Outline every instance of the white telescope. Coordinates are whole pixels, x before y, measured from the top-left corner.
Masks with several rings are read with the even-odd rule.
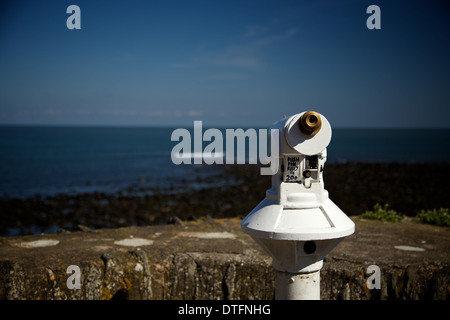
[[[285,300],[309,300],[320,299],[320,270],[323,265],[323,259],[343,238],[354,233],[355,225],[328,197],[328,191],[324,190],[323,170],[326,159],[326,149],[331,139],[332,133],[330,125],[325,117],[314,111],[307,111],[281,120],[273,124],[270,129],[279,129],[279,152],[277,158],[272,158],[271,161],[279,161],[278,172],[272,175],[272,188],[266,191],[266,197],[241,223],[243,232],[247,233],[273,257],[272,265],[275,269],[275,298]]]

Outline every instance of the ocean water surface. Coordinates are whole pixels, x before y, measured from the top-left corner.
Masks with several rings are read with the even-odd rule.
[[[178,182],[184,179],[195,181],[197,176],[215,174],[214,170],[198,170],[200,165],[174,165],[171,160],[171,150],[179,142],[171,141],[171,134],[175,128],[157,127],[76,127],[40,126],[0,126],[0,198],[24,198],[37,195],[48,196],[63,193],[75,194],[85,192],[94,192],[115,193],[135,185],[158,188],[176,187]],[[338,128],[333,130],[333,136],[328,149],[328,163],[350,161],[385,162],[426,162],[433,163],[450,161],[450,130],[446,129],[342,129]],[[204,142],[203,147],[210,143]]]

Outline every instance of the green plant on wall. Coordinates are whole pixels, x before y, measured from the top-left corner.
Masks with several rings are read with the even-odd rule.
[[[375,204],[372,211],[366,211],[360,216],[363,217],[361,218],[378,220],[392,222],[398,222],[402,220],[403,219],[403,215],[399,213],[394,210],[390,209],[388,204],[383,205],[382,207],[379,203]]]
[[[450,220],[449,209],[447,208],[438,208],[440,209],[425,210],[421,210],[417,215],[421,223],[425,223],[434,225],[443,226],[450,226]]]

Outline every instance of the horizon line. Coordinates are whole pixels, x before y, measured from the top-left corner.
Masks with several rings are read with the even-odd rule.
[[[194,123],[192,121],[192,125],[166,124],[163,125],[159,124],[87,124],[38,124],[16,123],[0,123],[0,127],[55,127],[90,128],[193,128]],[[409,130],[413,129],[418,130],[429,130],[433,129],[438,130],[450,130],[450,127],[441,127],[407,126],[402,127],[384,126],[335,126],[331,129],[363,129],[386,130]],[[223,129],[230,128],[249,128],[268,129],[271,125],[248,125],[244,126],[240,125],[208,125],[204,128],[219,128]]]

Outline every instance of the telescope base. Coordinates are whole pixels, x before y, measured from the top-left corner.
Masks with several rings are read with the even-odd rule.
[[[309,273],[291,273],[275,270],[275,300],[320,300],[320,270]]]

